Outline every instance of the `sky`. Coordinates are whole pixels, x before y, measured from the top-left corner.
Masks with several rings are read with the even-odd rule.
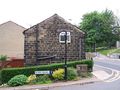
[[[100,12],[106,9],[112,10],[116,16],[120,17],[120,0],[0,0],[0,24],[1,24],[8,21],[12,21],[18,24],[24,26],[22,27],[28,28],[42,21],[56,13],[60,16],[67,20],[69,22],[75,25],[79,25],[80,21],[81,23],[82,16],[86,13],[88,13],[96,10]]]

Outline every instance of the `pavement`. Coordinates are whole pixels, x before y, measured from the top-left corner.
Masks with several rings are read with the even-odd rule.
[[[60,82],[49,84],[35,85],[27,85],[15,87],[1,87],[0,90],[49,90],[51,88],[62,87],[72,85],[79,85],[77,84],[82,85],[90,84],[101,81],[94,76],[90,78],[85,78],[80,80],[74,81],[72,81]]]
[[[99,53],[98,54],[97,52],[96,57],[93,58],[95,64],[93,70],[94,68],[94,70],[93,74],[99,79],[105,82],[112,82],[120,79],[120,71],[112,68],[109,68],[103,65],[98,65],[98,63],[105,63],[109,64],[113,66],[114,65],[119,65],[120,63],[120,59],[113,59],[107,56],[103,55]]]
[[[101,70],[97,71],[93,72],[93,73],[97,78],[101,80],[105,80],[105,79],[110,77],[111,75],[104,71]]]

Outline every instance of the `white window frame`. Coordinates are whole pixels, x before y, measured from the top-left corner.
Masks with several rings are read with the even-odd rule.
[[[71,37],[70,32],[67,32],[67,43],[71,43]],[[61,41],[61,36],[64,36],[65,34],[65,32],[61,32],[59,35],[59,42],[61,43],[65,43],[65,41]]]

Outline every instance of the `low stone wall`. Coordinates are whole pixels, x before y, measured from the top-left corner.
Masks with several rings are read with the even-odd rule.
[[[96,55],[90,52],[89,52],[85,53],[85,55],[86,59],[90,60],[94,57],[96,56]]]

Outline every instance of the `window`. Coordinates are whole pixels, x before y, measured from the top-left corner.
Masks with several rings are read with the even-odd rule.
[[[61,32],[59,35],[59,42],[61,43],[65,43],[65,32]],[[71,39],[70,32],[67,32],[67,43],[70,43],[71,41]]]

